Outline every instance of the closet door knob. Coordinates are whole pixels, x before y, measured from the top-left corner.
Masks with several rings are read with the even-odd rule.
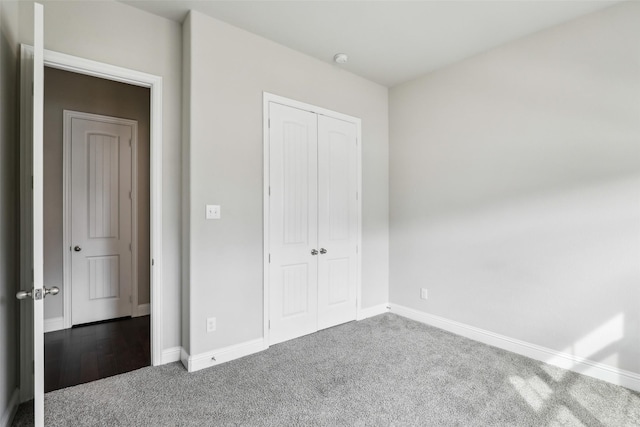
[[[311,255],[317,255],[318,253],[319,252],[315,249],[312,249],[311,251]]]
[[[320,254],[326,254],[327,252],[328,251],[324,248],[321,248],[320,250]]]

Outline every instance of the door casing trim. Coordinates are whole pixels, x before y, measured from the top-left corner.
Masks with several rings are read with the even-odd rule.
[[[356,319],[361,318],[362,305],[361,272],[362,266],[362,140],[361,119],[310,104],[287,98],[263,91],[263,316],[263,340],[265,349],[269,347],[270,294],[269,277],[269,251],[270,247],[269,234],[269,178],[270,174],[269,123],[269,103],[272,102],[326,116],[352,123],[356,125],[357,150],[356,154],[357,160],[357,190],[358,194],[357,207],[357,220],[356,289]]]

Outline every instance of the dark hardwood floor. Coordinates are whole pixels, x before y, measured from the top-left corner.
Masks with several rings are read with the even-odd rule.
[[[131,371],[150,365],[150,316],[134,317],[66,329],[45,334],[45,392],[51,391]]]

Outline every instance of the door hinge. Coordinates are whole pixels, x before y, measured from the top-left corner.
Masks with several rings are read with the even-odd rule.
[[[132,144],[132,139],[129,139],[129,145],[131,148]]]
[[[268,261],[270,264],[271,260],[271,256],[269,253],[268,257]]]
[[[360,253],[359,252],[359,248],[357,244],[356,246],[356,254]]]
[[[133,244],[129,243],[129,250],[132,251],[132,245]]]
[[[268,324],[268,329],[271,329],[271,322],[269,319]]]
[[[132,193],[133,192],[129,191],[129,199],[132,200]]]
[[[268,190],[268,194],[270,197],[271,193],[271,190],[269,185]]]
[[[155,264],[155,260],[153,259],[151,259],[151,265],[154,266]]]
[[[132,296],[130,295],[129,299],[130,303],[134,302],[132,300]]]
[[[268,120],[268,128],[270,128],[271,127],[270,120],[269,118]]]

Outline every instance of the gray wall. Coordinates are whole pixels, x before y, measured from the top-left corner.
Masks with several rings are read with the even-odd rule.
[[[58,297],[45,299],[45,319],[62,317],[64,292],[63,281],[63,110],[71,110],[134,120],[138,122],[137,166],[138,268],[138,304],[149,304],[150,261],[149,256],[149,173],[150,159],[149,144],[149,89],[46,67],[45,72],[44,149],[44,280],[49,286],[58,285],[61,291]]]
[[[19,280],[19,248],[17,231],[19,226],[17,209],[19,205],[18,192],[18,182],[19,144],[17,128],[18,66],[18,8],[16,3],[2,0],[0,4],[0,350],[0,424],[4,417],[9,415],[11,409],[8,405],[18,385],[18,341],[18,302],[15,298]]]
[[[181,25],[166,19],[149,14],[122,3],[111,1],[86,2],[66,1],[53,1],[45,3],[45,48],[64,53],[162,76],[163,80],[163,161],[162,165],[163,203],[162,213],[163,219],[163,265],[158,265],[163,274],[163,345],[165,349],[180,345],[180,296],[181,266],[180,262],[181,228],[181,58]],[[20,42],[31,43],[32,26],[29,22],[28,2],[21,2],[20,31]]]
[[[190,270],[190,312],[182,314],[190,324],[190,354],[197,354],[262,337],[263,329],[263,206],[263,119],[262,102],[263,90],[361,118],[363,135],[363,191],[362,306],[367,307],[388,302],[388,92],[385,88],[333,66],[193,11],[184,32],[189,32],[190,56],[184,70],[189,76],[190,90],[186,108],[190,109],[190,136],[185,153],[189,154],[190,167],[185,171],[189,185],[189,258],[185,264]],[[221,204],[222,220],[210,221],[204,220],[204,207],[206,203]],[[206,317],[217,317],[217,332],[206,333]]]
[[[393,88],[390,92],[390,255],[390,302],[638,373],[640,373],[640,238],[640,24],[640,3],[627,2],[525,38]],[[428,301],[419,300],[421,286],[429,289]]]

